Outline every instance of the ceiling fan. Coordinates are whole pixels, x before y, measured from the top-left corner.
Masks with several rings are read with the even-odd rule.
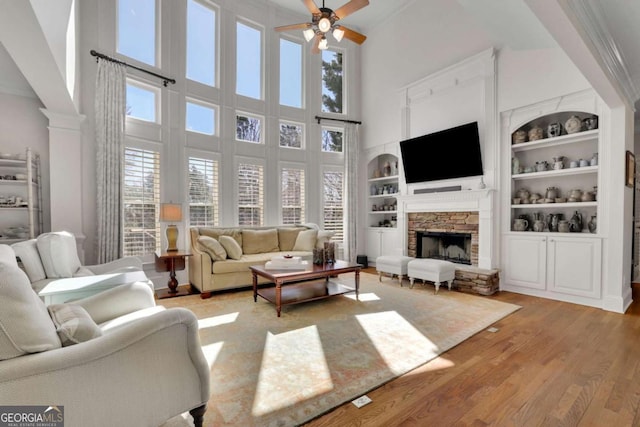
[[[339,43],[343,37],[358,44],[362,44],[366,39],[364,35],[341,25],[337,24],[338,21],[369,4],[369,0],[351,0],[334,11],[334,10],[325,7],[324,0],[321,8],[317,7],[314,0],[302,0],[313,16],[310,22],[275,27],[275,31],[286,31],[299,29],[303,29],[304,38],[309,42],[313,39],[313,44],[311,50],[312,53],[318,53],[322,50],[327,49],[327,42],[326,35],[329,31]]]

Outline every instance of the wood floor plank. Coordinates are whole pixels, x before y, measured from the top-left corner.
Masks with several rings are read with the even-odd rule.
[[[633,427],[640,426],[640,301],[640,285],[633,285],[634,301],[625,314],[611,313],[599,309],[506,292],[501,292],[489,298],[520,305],[521,309],[495,324],[500,329],[494,334],[483,331],[455,347],[429,363],[368,393],[374,402],[360,409],[348,403],[308,423],[307,427],[380,426],[562,426]]]

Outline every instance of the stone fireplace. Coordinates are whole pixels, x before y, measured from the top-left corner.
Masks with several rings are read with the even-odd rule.
[[[477,211],[467,212],[412,212],[408,214],[407,229],[408,255],[417,258],[429,258],[444,259],[457,263],[478,266],[479,216]]]

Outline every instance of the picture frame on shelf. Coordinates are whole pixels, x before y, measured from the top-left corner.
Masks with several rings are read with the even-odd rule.
[[[635,175],[635,156],[631,151],[626,151],[625,174],[625,185],[628,187],[634,187]]]

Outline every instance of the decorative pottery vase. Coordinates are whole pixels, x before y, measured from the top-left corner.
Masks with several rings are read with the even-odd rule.
[[[550,138],[553,137],[557,137],[561,135],[563,130],[563,127],[561,123],[557,122],[548,125],[547,132],[547,133]]]
[[[512,157],[512,174],[517,174],[521,173],[521,169],[519,159],[516,157]]]
[[[559,213],[555,214],[549,214],[547,223],[548,225],[549,231],[554,232],[558,232],[558,225],[560,220],[561,220],[563,215]]]
[[[576,210],[570,221],[569,222],[570,231],[573,232],[581,232],[583,228],[582,215],[577,211]]]
[[[546,171],[548,166],[548,163],[545,161],[539,161],[541,162],[536,162],[536,171],[539,172]]]
[[[587,225],[590,232],[592,233],[596,233],[597,229],[597,219],[596,215],[592,215]]]
[[[577,116],[573,114],[565,123],[565,128],[567,133],[569,134],[576,133],[581,131],[582,125],[581,119]]]
[[[569,221],[565,220],[560,220],[558,223],[558,232],[565,233],[571,232],[570,231],[570,226]]]
[[[533,227],[533,231],[536,232],[542,232],[545,230],[546,224],[542,219],[538,219],[534,221]]]
[[[549,187],[547,188],[546,197],[548,199],[555,199],[560,196],[558,196],[558,189],[555,187]]]
[[[590,165],[592,166],[596,166],[598,163],[598,153],[594,153],[590,161]]]
[[[580,159],[579,161],[580,167],[586,167],[590,165],[590,164],[589,160],[584,159]]]
[[[515,144],[522,143],[527,141],[527,132],[523,130],[518,130],[513,133],[512,138],[512,143]]]
[[[598,125],[598,117],[594,115],[594,116],[583,119],[583,125],[585,130],[592,130],[597,129]]]
[[[529,141],[533,141],[543,139],[544,137],[543,133],[543,129],[540,127],[536,126],[531,129],[530,129],[528,133],[528,137]]]
[[[514,225],[513,227],[514,231],[526,231],[529,225],[528,220],[520,218],[514,220]]]

